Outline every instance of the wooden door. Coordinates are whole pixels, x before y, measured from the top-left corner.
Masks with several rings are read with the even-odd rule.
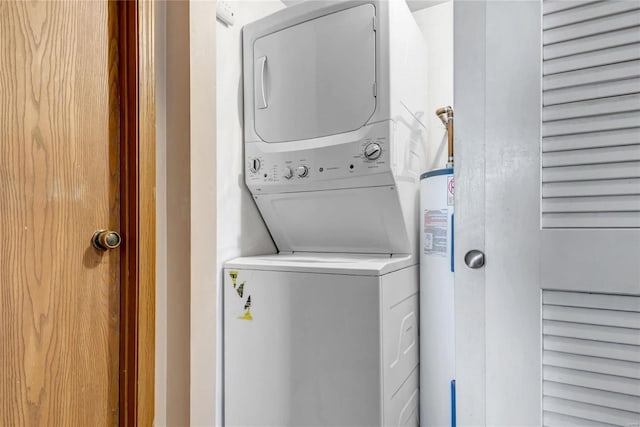
[[[559,425],[638,425],[640,421],[640,136],[639,72],[640,46],[637,41],[640,10],[637,2],[548,1],[462,2],[454,3],[456,143],[456,257],[461,260],[471,248],[486,252],[484,269],[456,268],[456,380],[458,425],[554,426]]]
[[[1,1],[0,6],[0,377],[0,425],[56,425],[83,426],[116,425],[118,420],[119,291],[120,249],[102,252],[92,247],[91,238],[96,229],[119,230],[119,136],[117,23],[114,3],[105,1],[59,2],[55,1],[23,2]]]

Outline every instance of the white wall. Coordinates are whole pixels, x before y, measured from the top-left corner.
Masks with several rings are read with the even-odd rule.
[[[425,171],[443,168],[447,162],[447,143],[446,130],[440,120],[434,113],[437,108],[449,105],[453,106],[453,1],[444,2],[412,13],[424,35],[428,52],[428,66],[427,107],[428,119],[427,124],[429,141],[428,146],[428,163]]]
[[[215,25],[215,2],[157,1],[156,6],[155,36],[156,40],[156,132],[157,198],[156,329],[155,426],[215,425],[216,344],[217,272],[215,264],[216,218],[216,175],[211,173],[216,161],[216,134]]]
[[[191,258],[190,271],[191,275],[190,294],[190,426],[210,426],[216,423],[216,366],[217,362],[216,317],[217,276],[215,243],[217,234],[216,225],[217,206],[216,201],[216,174],[212,173],[212,165],[216,164],[217,144],[224,141],[216,138],[216,26],[212,25],[216,18],[216,3],[212,1],[189,2],[190,71],[190,157],[191,231],[190,248]]]
[[[157,217],[156,304],[156,329],[155,426],[189,425],[190,404],[190,297],[191,287],[190,196],[190,157],[191,141],[190,134],[189,3],[181,1],[158,1],[156,5],[155,35],[156,39],[156,145]]]
[[[217,163],[216,167],[217,185],[217,230],[218,312],[222,313],[222,269],[224,262],[240,256],[276,253],[276,248],[244,182],[242,59],[242,45],[241,30],[243,25],[263,17],[284,7],[280,0],[266,0],[258,1],[236,0],[229,2],[235,11],[236,20],[233,26],[228,27],[220,22],[216,22],[217,92]],[[218,368],[217,396],[218,408],[222,406],[222,366]],[[218,360],[222,360],[222,318],[218,315]],[[221,423],[221,410],[218,410],[218,423]]]

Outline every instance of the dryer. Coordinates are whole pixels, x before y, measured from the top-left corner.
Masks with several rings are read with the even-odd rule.
[[[425,115],[426,101],[426,49],[422,35],[404,1],[308,1],[281,11],[243,27],[245,180],[280,251],[417,254],[418,241],[418,192],[420,174],[425,165],[426,141]]]
[[[279,11],[243,27],[245,181],[278,248],[278,255],[239,258],[224,264],[224,420],[226,425],[418,425],[418,418],[418,239],[418,194],[420,173],[426,163],[426,50],[422,35],[404,1],[308,1]]]

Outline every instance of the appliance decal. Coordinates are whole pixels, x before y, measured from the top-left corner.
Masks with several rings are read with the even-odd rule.
[[[243,281],[236,289],[237,294],[242,298],[243,297],[245,281]]]
[[[454,204],[454,176],[452,175],[447,177],[447,206],[453,206]]]
[[[447,256],[447,240],[449,223],[448,222],[448,209],[441,209],[439,210],[424,210],[424,223],[423,221],[424,232],[423,253],[427,255]]]
[[[251,305],[251,298],[250,294],[247,298],[247,300],[244,306],[245,313],[244,315],[240,317],[240,319],[245,320],[253,320],[253,318],[250,311]]]
[[[239,286],[237,285],[238,271],[230,271],[229,274],[231,278],[233,287],[235,289],[236,293],[241,300],[243,299],[246,281],[242,281]],[[246,300],[244,304],[244,311],[243,315],[239,316],[239,319],[244,320],[253,320],[251,312],[251,306],[252,304],[251,299],[251,295],[248,295]]]

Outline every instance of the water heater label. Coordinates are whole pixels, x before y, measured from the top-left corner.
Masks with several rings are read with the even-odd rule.
[[[446,257],[447,255],[447,241],[449,222],[449,216],[447,208],[440,210],[424,210],[424,232],[423,253],[427,255],[436,255]]]
[[[453,206],[454,204],[454,177],[452,176],[447,176],[447,205],[449,206]]]

